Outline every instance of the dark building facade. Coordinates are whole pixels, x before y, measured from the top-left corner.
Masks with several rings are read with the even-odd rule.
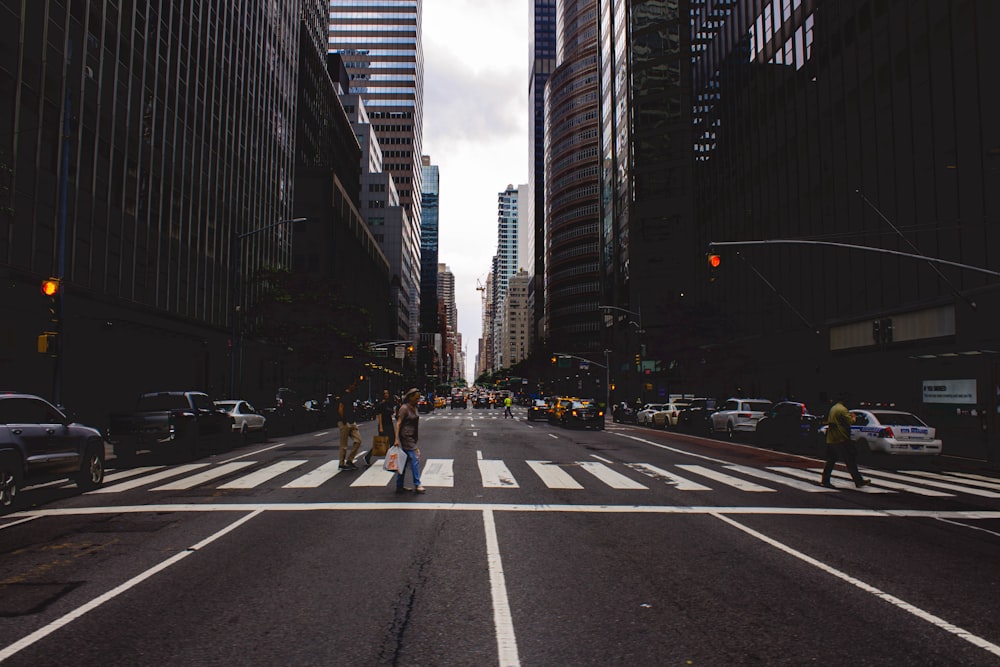
[[[620,306],[642,311],[650,366],[641,386],[649,399],[676,392],[726,396],[796,397],[821,412],[833,395],[847,390],[853,403],[889,403],[918,412],[939,428],[948,453],[997,460],[1000,341],[995,323],[1000,293],[1000,214],[1000,93],[992,81],[1000,53],[992,34],[1000,22],[1000,6],[986,0],[896,2],[888,0],[693,0],[689,3],[627,2],[625,12],[634,63],[637,53],[679,54],[677,72],[664,72],[677,96],[655,104],[667,121],[656,149],[665,156],[652,193],[643,179],[655,172],[635,162],[632,175],[619,174],[633,191],[625,222],[622,207],[604,200],[611,227],[629,230],[629,257],[613,270],[647,286],[608,294]],[[663,93],[664,80],[644,80],[633,71],[628,99],[638,126],[642,100]],[[636,40],[643,17],[664,19],[672,12],[680,30],[661,31],[662,44]],[[661,269],[637,274],[634,250],[648,245],[663,254]],[[640,203],[660,198],[661,224],[652,230],[636,217]],[[627,144],[638,157],[645,151],[640,128],[632,126]],[[621,133],[607,122],[615,105],[604,105],[605,146]],[[711,242],[723,261],[712,277],[705,259]],[[618,277],[608,289],[621,290]]]
[[[529,89],[528,94],[531,117],[529,125],[529,181],[528,200],[522,204],[534,226],[532,278],[530,301],[533,305],[533,332],[536,339],[543,337],[544,314],[545,218],[545,183],[544,176],[545,154],[545,84],[556,65],[556,0],[533,0],[530,6],[529,27],[531,31],[529,42]],[[531,348],[537,350],[541,340],[533,340]]]
[[[600,312],[597,308],[600,302],[601,282],[599,231],[600,202],[598,185],[599,105],[597,34],[597,0],[566,0],[558,3],[557,30],[557,66],[546,83],[545,138],[545,329],[553,349],[579,354],[602,350]]]

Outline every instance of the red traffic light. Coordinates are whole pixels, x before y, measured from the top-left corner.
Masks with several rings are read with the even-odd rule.
[[[721,263],[721,259],[720,255],[716,254],[709,254],[707,257],[709,266],[712,268],[718,268]]]
[[[41,281],[41,292],[47,296],[54,296],[59,292],[60,282],[56,277]]]

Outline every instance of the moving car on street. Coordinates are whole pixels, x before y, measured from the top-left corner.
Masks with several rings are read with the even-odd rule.
[[[572,402],[566,411],[562,424],[567,427],[590,428],[601,430],[605,429],[605,422],[604,411],[594,401],[581,401],[577,400]]]
[[[773,405],[771,401],[764,399],[754,399],[730,398],[720,409],[712,414],[710,418],[710,426],[713,434],[724,433],[731,440],[739,434],[754,434],[757,422]]]
[[[936,437],[936,429],[928,425],[916,415],[908,412],[876,409],[877,410],[850,410],[856,419],[851,428],[851,438],[860,445],[868,448],[871,452],[896,455],[940,455],[943,449],[942,440]]]
[[[546,420],[549,406],[545,400],[535,399],[527,409],[527,421],[533,421]]]
[[[0,508],[10,507],[17,502],[18,492],[22,485],[67,478],[71,479],[83,490],[98,488],[104,482],[104,440],[99,430],[77,423],[39,396],[11,392],[0,394]]]
[[[240,434],[245,441],[252,434],[259,434],[265,441],[268,435],[266,418],[245,400],[233,399],[214,401],[216,406],[223,410],[233,418],[232,428],[234,432]]]
[[[761,417],[757,423],[755,433],[757,442],[762,445],[793,445],[802,441],[816,440],[819,427],[824,419],[811,413],[803,402],[783,401],[776,404]]]

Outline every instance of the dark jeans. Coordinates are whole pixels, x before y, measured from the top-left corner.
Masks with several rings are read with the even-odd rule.
[[[826,444],[826,461],[822,476],[822,481],[825,485],[830,482],[832,472],[837,462],[838,457],[843,460],[856,485],[860,486],[863,480],[857,466],[857,455],[854,443],[849,440],[844,442]]]

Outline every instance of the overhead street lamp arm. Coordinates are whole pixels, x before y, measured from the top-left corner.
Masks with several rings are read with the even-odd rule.
[[[616,310],[636,317],[638,322],[630,322],[638,327],[638,333],[644,333],[641,311],[633,311],[620,307],[608,305],[598,305],[598,308],[602,310]]]
[[[607,366],[583,357],[567,353],[559,352],[553,352],[553,356],[571,358],[587,362],[601,368],[607,368]]]

